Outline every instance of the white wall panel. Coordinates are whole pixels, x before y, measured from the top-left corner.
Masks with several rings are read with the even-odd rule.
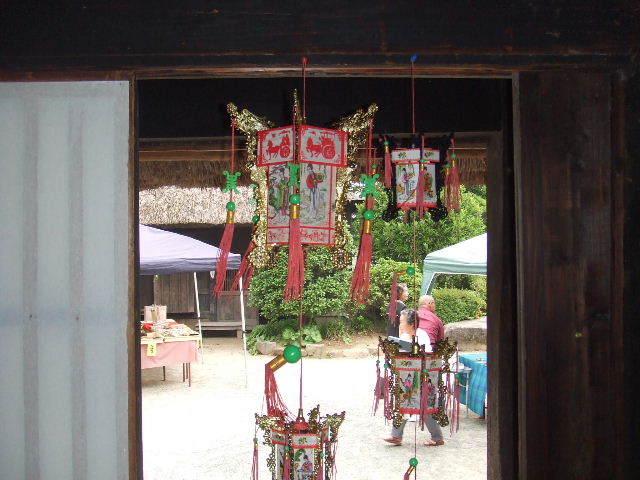
[[[127,353],[129,209],[128,190],[129,132],[129,86],[127,82],[63,82],[57,83],[0,83],[0,326],[0,432],[0,478],[59,479],[103,479],[126,478],[128,471]]]

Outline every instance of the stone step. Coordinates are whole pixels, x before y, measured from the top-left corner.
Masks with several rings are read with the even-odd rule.
[[[487,326],[487,317],[481,317],[481,318],[451,323],[445,325],[445,335],[451,342],[455,341],[458,342],[458,348],[462,351],[486,350],[487,334],[486,336]]]

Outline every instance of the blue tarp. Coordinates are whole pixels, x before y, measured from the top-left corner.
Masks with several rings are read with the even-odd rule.
[[[170,274],[184,272],[215,271],[220,255],[220,249],[190,237],[140,224],[139,228],[140,260],[140,275]],[[240,268],[241,254],[229,253],[228,268],[232,270]]]

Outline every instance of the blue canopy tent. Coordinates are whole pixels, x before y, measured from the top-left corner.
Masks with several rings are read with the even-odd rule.
[[[421,290],[421,295],[431,292],[436,276],[441,273],[454,274],[487,275],[487,234],[485,233],[472,238],[442,249],[432,252],[425,257],[423,265],[423,274]]]
[[[140,243],[140,274],[145,275],[168,274],[187,272],[215,271],[220,255],[220,249],[190,237],[140,224],[139,229]],[[239,268],[241,259],[239,254],[229,253],[228,260],[228,268],[232,270]]]

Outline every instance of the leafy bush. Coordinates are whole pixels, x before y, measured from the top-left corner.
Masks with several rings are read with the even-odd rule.
[[[440,317],[444,324],[470,319],[476,318],[482,315],[486,310],[486,302],[477,292],[469,290],[449,289],[439,289],[433,291],[432,294],[436,301],[437,309],[436,313]]]
[[[341,340],[346,343],[352,343],[349,334],[349,329],[345,322],[341,320],[333,320],[328,322],[327,322],[320,325],[320,331],[322,338],[326,339]]]
[[[461,185],[461,207],[459,213],[451,212],[444,218],[436,222],[428,215],[416,222],[405,223],[402,216],[388,222],[378,221],[374,222],[373,235],[374,258],[387,258],[402,261],[414,259],[414,233],[415,235],[415,257],[420,266],[427,253],[446,247],[480,234],[486,232],[486,199],[468,191]],[[377,219],[383,214],[376,209]]]
[[[308,247],[306,255],[305,282],[303,296],[303,311],[306,321],[316,316],[334,312],[344,312],[349,298],[349,293],[352,271],[348,268],[338,271],[332,266],[331,253],[326,247]],[[276,320],[299,315],[300,301],[283,301],[283,292],[287,281],[288,257],[288,248],[282,247],[278,253],[276,265],[272,268],[266,267],[257,270],[251,282],[251,305],[259,310],[262,315],[270,320]]]
[[[270,321],[266,324],[256,326],[247,337],[247,349],[252,354],[257,354],[256,345],[258,341],[272,341],[282,345],[293,344],[299,344],[299,326],[298,319],[288,318]],[[322,335],[319,326],[314,323],[303,326],[302,335],[303,344],[316,343],[322,341]]]
[[[357,334],[365,334],[370,333],[374,331],[374,322],[370,318],[360,315],[355,315],[351,320],[350,329],[352,333]]]

